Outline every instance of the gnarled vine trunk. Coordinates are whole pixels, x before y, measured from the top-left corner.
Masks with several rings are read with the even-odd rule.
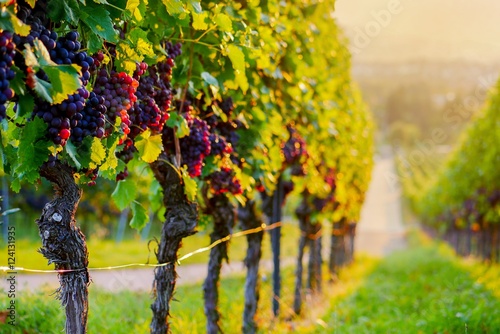
[[[65,309],[66,317],[66,334],[77,334],[86,333],[87,329],[89,276],[88,271],[88,254],[85,237],[81,231],[76,225],[75,215],[82,192],[76,184],[72,170],[69,166],[56,162],[55,166],[43,165],[40,170],[40,175],[48,180],[53,184],[55,191],[55,198],[45,205],[40,218],[36,220],[43,246],[39,251],[48,260],[49,264],[54,263],[56,270],[63,270],[58,274],[60,285],[57,291],[57,297]]]
[[[311,208],[307,202],[307,198],[305,194],[303,198],[295,212],[297,216],[299,221],[299,225],[301,232],[299,240],[299,245],[297,261],[297,266],[295,274],[294,306],[293,307],[295,314],[299,315],[301,313],[302,297],[303,264],[304,251],[308,241],[308,236],[309,232]]]
[[[228,240],[220,243],[211,249],[208,267],[208,273],[205,281],[203,285],[204,299],[204,309],[207,320],[207,334],[215,334],[221,332],[220,322],[221,316],[218,310],[219,285],[222,263],[224,259],[228,261]],[[208,211],[212,214],[214,221],[214,229],[210,236],[212,243],[225,237],[232,233],[235,222],[235,210],[227,197],[223,195],[217,195],[209,200],[207,204]]]
[[[247,252],[244,262],[247,270],[244,295],[245,299],[242,331],[246,334],[252,334],[257,332],[257,325],[255,319],[259,298],[259,266],[262,253],[262,242],[265,231],[260,231],[246,236],[248,245]],[[242,230],[249,230],[257,228],[263,224],[262,219],[257,213],[255,201],[249,199],[245,207],[239,207],[238,216]]]
[[[321,283],[321,266],[322,262],[321,251],[321,231],[322,227],[321,223],[317,223],[313,224],[309,221],[306,231],[309,233],[306,236],[310,251],[309,252],[308,274],[307,283],[307,288],[311,291],[321,291],[322,288]]]
[[[182,243],[182,239],[196,233],[198,214],[197,205],[187,199],[184,193],[184,186],[178,172],[170,164],[166,163],[166,156],[160,160],[151,164],[151,168],[163,191],[163,202],[166,209],[165,217],[165,221],[162,228],[160,244],[156,255],[158,263],[167,265],[155,268],[153,287],[153,294],[155,299],[151,307],[153,313],[153,317],[150,326],[150,332],[153,334],[164,334],[170,332],[169,324],[170,310],[170,303],[173,297],[177,277],[176,268],[178,253]]]
[[[333,228],[331,236],[330,250],[330,254],[329,269],[332,279],[335,279],[338,273],[338,269],[344,265],[346,260],[345,243],[345,218],[342,218],[340,222],[333,224]]]

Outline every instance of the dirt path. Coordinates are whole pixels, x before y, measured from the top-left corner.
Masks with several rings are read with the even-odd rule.
[[[357,228],[357,232],[355,244],[356,251],[366,253],[370,255],[383,256],[402,248],[406,247],[405,234],[405,228],[402,221],[401,192],[399,185],[396,181],[396,173],[393,159],[389,152],[386,150],[381,157],[376,158],[370,187],[367,193],[366,201],[361,214],[361,219]]]
[[[141,269],[106,270],[108,271],[91,271],[92,285],[101,288],[111,291],[129,290],[136,291],[150,291],[152,286],[154,269]],[[56,289],[59,285],[57,275],[52,273],[45,274],[17,275],[17,291],[30,290],[34,291],[44,286]],[[179,275],[178,284],[191,284],[203,281],[207,274],[207,264],[192,264],[190,265],[180,265],[177,270]],[[229,264],[224,264],[222,268],[222,277],[245,273],[244,263],[240,262],[232,262]],[[272,268],[272,263],[269,259],[261,262],[261,269],[269,272]],[[1,279],[0,288],[6,291],[7,287],[7,283],[5,279]],[[285,259],[282,265],[287,266],[293,263],[294,259]]]

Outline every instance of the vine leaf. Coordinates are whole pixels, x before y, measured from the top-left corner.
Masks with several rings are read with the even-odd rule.
[[[236,45],[230,44],[226,50],[228,56],[232,63],[233,68],[235,71],[235,78],[236,82],[244,93],[248,90],[249,86],[248,81],[246,77],[245,70],[246,63],[245,62],[245,56],[242,50]]]
[[[133,202],[136,197],[137,193],[137,188],[135,182],[131,179],[127,179],[125,180],[119,181],[116,187],[111,196],[114,202],[120,210],[124,210],[127,207]]]
[[[13,6],[3,7],[2,6],[0,14],[0,29],[5,30],[12,31],[21,36],[26,36],[30,33],[31,27],[23,22],[18,18],[16,16],[12,10]]]
[[[202,9],[200,2],[201,1],[193,0],[188,0],[188,9],[197,14],[201,14],[203,10]]]
[[[218,13],[215,18],[215,22],[220,29],[221,30],[226,32],[230,32],[233,30],[232,26],[232,22],[228,15],[222,13]]]
[[[214,86],[219,87],[219,84],[216,78],[211,75],[210,73],[206,72],[202,72],[201,75],[202,79],[207,83]]]
[[[17,117],[23,117],[31,114],[34,108],[35,102],[34,104],[34,99],[32,95],[21,95],[20,94],[19,99],[17,106]]]
[[[66,21],[71,24],[75,25],[78,24],[79,5],[76,0],[53,0],[48,3],[47,10],[51,19],[55,22]]]
[[[78,161],[77,154],[77,150],[73,143],[70,141],[68,141],[65,146],[65,149],[68,155],[74,163],[75,167],[78,169],[82,168],[81,167],[81,163]]]
[[[49,65],[47,66],[41,66],[42,70],[46,73],[50,80],[50,84],[46,85],[44,81],[43,88],[48,87],[49,88],[48,92],[53,104],[57,104],[61,103],[68,98],[68,95],[74,94],[82,84],[79,77],[77,65]]]
[[[47,130],[47,124],[40,118],[36,117],[30,122],[28,122],[21,132],[19,138],[18,157],[17,166],[15,169],[15,173],[19,175],[26,174],[34,172],[38,175],[38,170],[41,165],[48,160],[50,142],[45,139],[45,135]],[[32,178],[28,174],[25,178]]]
[[[133,214],[132,218],[130,222],[130,226],[135,229],[140,230],[146,226],[146,225],[149,221],[149,217],[145,208],[139,203],[135,201],[131,203],[131,209]]]
[[[185,12],[185,10],[183,4],[181,0],[162,0],[162,2],[165,6],[169,14],[174,16],[176,14],[180,14],[184,12]]]
[[[190,177],[188,172],[187,171],[187,166],[184,166],[181,170],[182,178],[184,185],[184,192],[189,201],[195,201],[197,192],[197,183]]]
[[[193,21],[192,25],[195,30],[204,30],[208,29],[208,25],[206,21],[207,17],[208,19],[208,14],[207,12],[203,12],[199,14],[194,12],[192,13]]]
[[[109,13],[104,6],[92,2],[88,2],[87,6],[81,7],[80,13],[80,20],[82,21],[98,36],[109,42],[117,42],[116,35],[111,18]]]
[[[145,130],[138,138],[135,143],[135,147],[136,147],[139,153],[140,158],[147,163],[151,163],[157,160],[158,157],[163,150],[163,146],[162,141],[161,134],[156,135],[152,135],[150,129]]]
[[[171,113],[169,118],[166,123],[166,125],[172,128],[176,129],[176,136],[179,138],[185,137],[185,136],[189,135],[190,131],[186,120],[180,115],[176,113]]]
[[[49,82],[41,79],[37,76],[33,76],[35,83],[34,89],[38,95],[47,101],[53,104],[58,104],[64,101],[70,95],[74,93],[80,88],[82,84],[79,78],[79,73],[80,67],[77,65],[56,65],[51,59],[48,51],[41,41],[35,40],[33,50],[28,44],[24,52],[27,66],[32,67],[34,71],[43,70],[49,79]]]

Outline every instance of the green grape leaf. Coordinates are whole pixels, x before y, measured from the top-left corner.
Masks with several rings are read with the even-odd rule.
[[[20,70],[17,66],[16,67],[15,65],[10,68],[15,72],[15,76],[10,82],[10,86],[14,91],[17,95],[24,95],[26,92],[26,87],[25,80],[26,78],[24,72]]]
[[[85,6],[80,8],[80,20],[84,22],[97,36],[99,36],[105,40],[111,42],[117,42],[117,33],[114,28],[112,19],[111,19],[109,11],[104,6],[91,2],[90,2]]]
[[[170,15],[175,16],[175,14],[180,14],[184,12],[185,12],[183,4],[181,0],[162,0],[162,2],[165,6],[167,10]]]
[[[229,16],[225,14],[221,13],[220,13],[216,15],[215,20],[216,25],[218,26],[220,30],[227,32],[231,32],[233,30],[232,26],[232,22]]]
[[[187,122],[184,117],[176,113],[170,113],[170,116],[166,123],[166,125],[172,128],[176,129],[176,136],[179,138],[185,137],[185,136],[189,135],[190,131]]]
[[[197,14],[201,14],[203,10],[202,9],[200,2],[201,1],[193,0],[188,0],[188,9]]]
[[[163,150],[163,146],[162,141],[161,134],[155,135],[151,135],[151,131],[152,130],[148,129],[136,138],[135,146],[139,153],[140,158],[147,163],[151,163],[155,161]]]
[[[87,44],[87,52],[94,53],[102,49],[103,41],[103,40],[99,35],[95,34],[92,30],[88,29],[87,33],[88,37]]]
[[[41,66],[41,67],[50,79],[50,88],[49,90],[51,98],[53,104],[58,104],[62,102],[67,99],[68,95],[74,94],[82,85],[82,84],[79,78],[78,68],[77,65],[59,65],[53,66],[50,65],[46,66]],[[44,85],[45,88],[49,86]]]
[[[16,193],[20,193],[19,192],[21,188],[20,178],[19,180],[19,178],[13,178],[11,183],[10,184],[11,189]]]
[[[111,196],[114,202],[120,210],[123,210],[131,204],[135,200],[137,193],[137,188],[135,182],[131,179],[127,179],[125,180],[119,181],[116,187]]]
[[[216,78],[213,77],[210,73],[206,72],[202,72],[201,75],[202,79],[207,83],[210,85],[215,85],[213,86],[219,87],[219,84]]]
[[[187,166],[183,166],[185,167],[181,169],[183,184],[184,182],[184,192],[189,201],[195,201],[197,193],[197,184],[194,179],[191,178],[187,170]]]
[[[20,118],[31,115],[32,112],[35,104],[34,99],[32,95],[20,95],[19,98],[17,106],[17,117]]]
[[[73,25],[78,25],[78,19],[80,6],[76,0],[52,0],[48,2],[47,11],[52,21],[57,22],[65,21]]]
[[[78,160],[77,155],[77,150],[73,143],[70,141],[68,141],[65,146],[65,150],[72,161],[77,169],[79,169],[81,168],[81,164]]]
[[[41,118],[35,117],[32,121],[28,122],[22,130],[20,134],[19,141],[17,168],[15,168],[15,173],[19,175],[26,172],[35,171],[38,173],[38,170],[42,164],[48,160],[49,152],[50,154],[49,148],[51,144],[45,137],[47,130],[47,125]]]
[[[131,207],[133,215],[129,225],[136,230],[140,230],[146,226],[149,221],[149,217],[145,208],[139,203],[135,201],[133,201]]]
[[[50,93],[51,87],[50,83],[47,82],[35,76],[34,78],[35,84],[34,89],[38,96],[51,103],[53,102],[53,100]]]

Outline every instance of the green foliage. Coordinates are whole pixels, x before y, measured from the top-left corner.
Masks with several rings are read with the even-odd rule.
[[[136,69],[136,63],[144,61],[151,65],[165,59],[165,41],[183,43],[183,54],[176,58],[172,81],[182,102],[188,95],[201,101],[199,109],[214,104],[214,113],[223,119],[228,118],[214,102],[230,96],[235,103],[235,118],[245,126],[239,130],[240,144],[235,149],[243,165],[235,170],[248,197],[254,197],[256,184],[263,184],[268,192],[273,191],[280,176],[289,177],[280,148],[288,138],[287,125],[294,125],[305,140],[310,152],[305,167],[308,174],[301,180],[294,178],[299,193],[306,187],[315,196],[325,198],[335,192],[335,220],[345,217],[357,221],[370,177],[373,127],[371,118],[350,78],[350,56],[341,33],[332,17],[334,6],[333,1],[315,2],[293,0],[287,3],[253,1],[242,3],[227,1],[164,0],[136,1],[71,1],[49,0],[47,12],[61,34],[76,25],[89,54],[114,46],[115,55],[111,65],[130,74]],[[58,153],[65,163],[75,167],[77,177],[97,169],[99,175],[112,180],[125,168],[114,155],[123,149],[118,122],[107,139],[74,145],[70,141],[64,149],[45,140],[51,153]],[[80,86],[77,66],[54,65],[42,43],[36,42],[34,48],[27,48],[24,53],[25,63],[35,71],[42,70],[48,74],[49,82],[34,76],[34,89],[37,95],[54,104],[60,102]],[[160,135],[148,130],[136,138],[134,145],[137,151],[129,165],[142,167],[130,167],[131,177],[145,178],[149,185],[153,174],[140,163],[152,163],[161,155],[163,147]],[[17,78],[14,85],[19,101],[17,113],[13,119],[22,125],[30,123],[26,119],[35,105],[21,78]],[[121,209],[145,198],[148,187],[133,191],[119,184],[112,197]],[[189,133],[186,120],[176,112],[171,112],[166,125],[175,129],[177,137],[181,138]],[[9,157],[16,149],[21,131],[6,131],[11,137],[2,143],[2,157]],[[30,174],[16,179],[15,187],[19,188],[22,181],[37,181],[36,172],[43,160],[29,166]],[[197,193],[194,181],[185,179],[186,193],[193,200]],[[5,158],[4,170],[18,170],[17,162]],[[206,163],[206,169],[220,168],[229,159]],[[335,173],[335,190],[324,179]],[[5,14],[9,22],[15,21],[11,14]],[[245,202],[243,195],[234,201]],[[161,208],[156,202],[152,207]]]
[[[500,115],[497,111],[500,107],[500,82],[499,82],[484,109],[478,113],[463,136],[461,141],[449,158],[444,167],[425,192],[422,192],[416,206],[418,212],[430,223],[436,224],[463,219],[482,224],[500,224],[500,201],[492,199],[499,191],[500,170],[498,167],[500,163],[500,131],[498,131],[500,124]],[[466,208],[466,202],[473,206],[472,213],[470,208]]]

